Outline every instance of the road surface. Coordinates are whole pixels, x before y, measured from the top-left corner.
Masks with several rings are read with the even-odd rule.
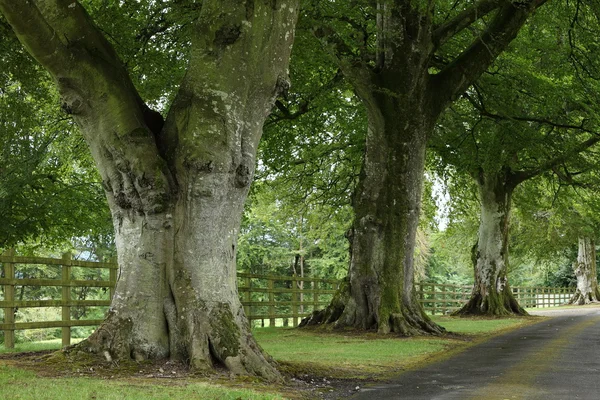
[[[566,400],[575,399],[600,400],[600,307],[572,309],[557,309],[539,312],[533,314],[552,316],[548,320],[513,331],[472,347],[461,353],[446,360],[429,365],[421,369],[407,372],[388,382],[363,388],[349,399],[356,400],[380,400],[384,399],[437,400],[447,399],[468,400],[483,399],[488,400],[521,399]]]

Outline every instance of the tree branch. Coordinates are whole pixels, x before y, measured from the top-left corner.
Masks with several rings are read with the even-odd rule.
[[[503,4],[488,27],[481,36],[475,39],[470,46],[445,68],[439,73],[433,76],[429,83],[429,89],[436,101],[432,106],[434,113],[440,114],[449,103],[466,90],[493,62],[508,46],[511,41],[516,37],[519,31],[533,11],[547,0],[532,0],[528,3],[514,3],[510,1],[503,0]]]
[[[70,54],[68,50],[59,39],[57,32],[53,29],[32,0],[23,0],[19,1],[9,0],[0,0],[0,11],[5,17],[19,39],[34,58],[54,75],[60,74],[64,64],[68,61]]]
[[[502,0],[480,0],[480,1],[457,15],[452,19],[445,22],[434,29],[432,42],[436,48],[437,48],[445,43],[449,39],[481,18],[500,7],[502,4]]]
[[[560,155],[545,162],[537,168],[526,171],[520,171],[513,173],[511,181],[515,186],[524,181],[532,178],[546,171],[555,170],[557,166],[567,161],[572,157],[582,152],[591,147],[600,141],[600,135],[596,134],[592,137]]]
[[[504,120],[524,122],[532,122],[556,128],[568,129],[572,129],[596,135],[596,132],[589,129],[585,128],[585,119],[578,125],[554,122],[546,118],[523,115],[503,115],[490,112],[483,103],[481,95],[477,90],[479,101],[475,101],[469,94],[463,94],[463,97],[468,100],[471,105],[479,112],[481,116],[487,117],[496,120]]]

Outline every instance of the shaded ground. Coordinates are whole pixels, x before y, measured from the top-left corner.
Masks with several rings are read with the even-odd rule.
[[[408,399],[412,400],[471,399],[539,399],[549,400],[582,399],[596,400],[600,398],[600,360],[600,306],[593,305],[585,307],[552,309],[531,313],[553,317],[488,340],[444,361],[405,373],[384,383],[361,388],[351,399],[355,400],[368,399]]]

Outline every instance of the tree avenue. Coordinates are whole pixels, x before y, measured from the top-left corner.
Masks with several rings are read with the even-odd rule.
[[[368,126],[362,170],[353,199],[355,218],[351,232],[351,258],[347,282],[327,309],[312,316],[307,324],[329,323],[344,326],[405,334],[424,332],[438,333],[443,330],[425,315],[414,294],[413,288],[415,235],[418,223],[427,140],[442,112],[476,80],[508,46],[531,15],[545,1],[541,0],[518,2],[499,0],[483,0],[470,4],[457,3],[456,7],[433,1],[401,1],[382,0],[375,2],[351,2],[354,8],[340,9],[339,3],[317,2],[308,10],[318,24],[315,33],[332,52],[345,77],[351,84],[367,110]]]
[[[210,369],[217,362],[235,373],[259,375],[269,379],[278,379],[280,375],[253,339],[237,294],[235,261],[236,243],[243,204],[254,172],[256,150],[264,121],[277,94],[288,87],[287,70],[297,14],[297,1],[205,1],[197,7],[186,74],[165,120],[142,100],[117,53],[80,3],[74,0],[0,0],[0,10],[26,49],[53,77],[61,95],[63,109],[73,117],[85,137],[101,176],[114,223],[120,270],[116,291],[107,319],[78,349],[103,354],[107,359],[124,358],[144,359],[169,357],[188,361],[194,369]]]

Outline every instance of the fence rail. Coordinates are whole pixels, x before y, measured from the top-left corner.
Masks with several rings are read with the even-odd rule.
[[[4,294],[0,304],[4,317],[0,327],[0,331],[4,331],[4,344],[6,348],[14,348],[14,331],[19,330],[45,328],[61,328],[63,346],[69,345],[71,340],[71,327],[99,325],[102,321],[98,319],[86,320],[72,319],[71,307],[109,307],[116,283],[118,266],[116,262],[94,262],[74,260],[69,254],[65,254],[62,259],[14,256],[14,251],[10,250],[0,257],[3,272],[0,285]],[[259,323],[263,326],[288,325],[297,326],[300,319],[329,304],[339,285],[338,280],[293,276],[260,275],[247,273],[238,273],[238,289],[242,305],[249,320],[254,323]],[[426,283],[417,283],[415,288],[418,298],[424,309],[432,314],[444,314],[457,309],[469,299],[473,286]],[[512,287],[513,294],[523,307],[548,307],[557,306],[568,301],[574,295],[574,288],[520,287]],[[56,321],[20,322],[15,320],[16,309],[28,307],[57,307],[61,309],[61,320]],[[14,289],[26,286],[52,286],[60,288],[61,299],[48,299],[26,300],[16,298]],[[36,279],[24,278],[18,267],[23,265],[46,265],[60,267],[60,272],[57,279]],[[84,287],[106,288],[105,298],[101,299],[83,300],[73,299],[71,289]],[[86,280],[77,280],[73,278],[73,268],[95,268],[108,271],[108,279]]]
[[[13,333],[17,330],[48,328],[61,328],[62,346],[68,346],[71,341],[71,327],[99,325],[102,321],[98,319],[89,320],[71,319],[71,307],[87,307],[110,306],[110,300],[114,293],[118,267],[116,263],[80,261],[72,259],[71,254],[64,254],[61,259],[34,257],[23,257],[14,255],[14,250],[10,249],[0,258],[3,268],[3,278],[0,278],[0,285],[3,289],[4,296],[0,304],[4,317],[0,327],[4,332],[4,344],[6,348],[14,348],[15,337]],[[14,317],[18,309],[29,307],[59,307],[61,311],[61,321],[45,321],[17,322]],[[61,299],[22,300],[15,297],[15,288],[22,287],[32,287],[47,286],[61,288]],[[36,279],[22,278],[22,274],[18,271],[17,265],[38,265],[55,266],[60,268],[60,275],[55,279]],[[71,271],[75,268],[95,268],[108,271],[109,280],[74,280]],[[106,299],[80,300],[72,298],[71,288],[88,288],[86,287],[107,288]]]
[[[424,309],[432,314],[445,314],[456,310],[466,303],[470,297],[473,287],[469,285],[435,284],[436,283],[416,283],[416,290],[418,298]],[[575,293],[575,288],[530,287],[512,287],[511,289],[516,299],[523,308],[539,308],[559,306],[569,301]]]
[[[269,320],[269,326],[275,326],[278,319],[285,325],[291,318],[293,326],[297,326],[299,319],[310,315],[313,311],[328,305],[339,284],[337,280],[292,276],[284,276],[260,275],[245,273],[238,273],[238,291],[247,316],[250,321],[261,320],[261,325],[265,326],[265,320]]]

